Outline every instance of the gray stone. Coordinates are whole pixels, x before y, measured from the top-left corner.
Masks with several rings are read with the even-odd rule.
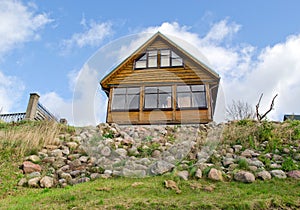
[[[271,175],[276,178],[283,179],[285,179],[287,177],[284,171],[280,170],[273,170],[269,172],[271,173]]]
[[[26,158],[26,160],[28,160],[34,163],[39,163],[41,160],[39,156],[35,155],[32,155]]]
[[[201,169],[197,169],[196,173],[195,174],[195,178],[200,179],[202,178],[202,173]]]
[[[248,149],[247,149],[241,153],[241,155],[242,157],[251,158],[252,156],[253,151]]]
[[[52,166],[56,169],[58,169],[64,166],[66,163],[65,164],[66,159],[61,157],[62,158],[57,159],[56,161],[52,163]]]
[[[282,156],[278,155],[279,154],[274,154],[273,157],[274,161],[279,161],[283,160]]]
[[[40,181],[40,186],[43,188],[52,188],[54,185],[54,179],[52,177],[47,176],[43,177]]]
[[[270,180],[271,178],[271,174],[267,171],[262,171],[258,173],[257,174],[257,178],[264,180]]]
[[[300,179],[300,170],[292,170],[294,171],[290,171],[287,173],[288,177],[290,177],[296,179]]]
[[[44,163],[50,163],[51,164],[55,162],[55,157],[46,157],[41,161]]]
[[[265,167],[264,166],[263,162],[259,161],[261,160],[248,160],[248,164],[251,166],[255,166],[259,168]]]
[[[282,152],[283,150],[283,153],[288,154],[290,153],[290,150],[287,148],[283,148]]]
[[[72,176],[68,173],[61,173],[60,176],[61,179],[65,179],[68,183],[72,178]]]
[[[119,148],[115,150],[116,153],[123,157],[126,157],[127,155],[127,151],[126,150],[122,148]]]
[[[242,145],[235,145],[233,146],[235,153],[236,153],[240,152],[242,148]]]
[[[218,170],[214,168],[211,168],[211,169],[208,174],[208,178],[215,181],[223,181],[223,178],[222,171]]]
[[[77,177],[81,175],[81,171],[79,170],[74,170],[76,171],[71,171],[70,174],[72,177]]]
[[[96,180],[94,179],[100,178],[100,174],[98,173],[92,173],[90,176],[91,180]]]
[[[123,172],[122,170],[123,176],[127,177],[142,178],[146,176],[146,171],[144,170],[132,170],[125,168],[123,168]]]
[[[87,156],[82,156],[78,159],[83,163],[89,162],[88,161],[89,157]]]
[[[26,178],[24,178],[20,179],[20,181],[18,182],[18,186],[22,186],[22,187],[26,186],[28,182]]]
[[[234,159],[232,158],[224,158],[222,162],[222,163],[224,167],[228,167],[230,165],[234,163]]]
[[[78,143],[74,142],[67,142],[66,145],[71,149],[69,150],[74,150],[78,148]],[[79,136],[78,138],[80,138]]]
[[[22,167],[25,174],[29,174],[33,172],[41,172],[42,169],[40,165],[36,164],[33,163],[29,161],[25,161],[24,163],[23,161]]]
[[[80,166],[81,166],[81,161],[78,159],[76,159],[72,161],[71,160],[70,164],[69,164],[71,169],[74,169]]]
[[[281,165],[276,163],[274,163],[270,165],[270,168],[273,169],[280,169],[281,167]]]
[[[37,177],[40,177],[41,175],[41,173],[36,171],[37,172],[33,172],[27,175],[27,176],[29,179]]]
[[[234,179],[237,181],[245,183],[251,183],[255,181],[255,177],[252,173],[245,171],[240,171],[234,174]]]
[[[102,148],[101,152],[101,156],[102,155],[106,157],[110,156],[111,154],[111,150],[108,146],[104,146],[106,147]]]
[[[52,150],[49,155],[55,157],[62,157],[63,155],[63,154],[62,150],[58,149],[54,149],[56,150]]]
[[[31,187],[38,188],[39,186],[39,182],[41,178],[40,177],[36,177],[34,178],[33,178],[29,180],[28,181],[28,186]]]
[[[183,171],[181,171],[177,172],[177,176],[181,178],[182,179],[187,181],[189,176],[189,172],[185,170]]]
[[[150,175],[161,175],[172,170],[172,169],[176,166],[172,164],[163,160],[159,160],[161,161],[158,161],[153,164],[149,167],[149,171]]]
[[[153,158],[159,158],[161,155],[161,151],[159,150],[154,150],[151,155]]]

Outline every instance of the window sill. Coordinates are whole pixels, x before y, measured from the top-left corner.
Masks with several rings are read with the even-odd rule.
[[[181,108],[176,108],[177,111],[184,110],[206,110],[209,108],[207,107],[183,107]]]
[[[143,111],[171,111],[174,109],[170,108],[144,108]]]
[[[115,110],[111,110],[111,112],[137,112],[140,110],[138,109],[128,109],[130,110],[126,109],[113,109]]]

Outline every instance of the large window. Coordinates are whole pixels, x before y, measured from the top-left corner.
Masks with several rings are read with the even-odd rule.
[[[203,85],[179,85],[181,86],[177,86],[177,108],[205,108],[207,107],[206,98],[205,86]]]
[[[166,49],[167,50],[160,50],[161,59],[160,60],[160,67],[174,67],[183,66],[183,61],[181,57],[179,56],[174,52],[170,50]]]
[[[157,68],[158,67],[164,68],[165,67],[178,67],[183,66],[183,59],[173,51],[169,49],[164,49],[162,50],[149,50],[142,54],[139,58],[135,60],[135,64],[134,68],[137,69]]]
[[[161,86],[159,87],[145,87],[145,94],[144,105],[144,109],[168,109],[172,108],[172,90],[171,86]]]
[[[113,112],[115,110],[138,110],[139,108],[139,102],[140,88],[138,87],[129,87],[127,88],[115,88],[113,89],[112,108]]]

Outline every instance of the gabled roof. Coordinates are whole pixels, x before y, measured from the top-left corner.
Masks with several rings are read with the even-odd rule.
[[[107,79],[114,74],[119,70],[120,70],[123,65],[124,64],[134,56],[143,52],[155,39],[160,38],[164,40],[172,46],[178,50],[183,54],[188,57],[192,60],[199,65],[203,67],[204,71],[205,70],[214,77],[218,79],[220,78],[219,75],[206,64],[198,58],[196,58],[200,56],[199,55],[196,57],[197,56],[193,54],[193,55],[185,49],[177,44],[165,35],[159,32],[158,32],[151,37],[143,44],[122,62],[118,65],[108,74],[100,81],[101,86]],[[203,54],[202,57],[203,59]]]

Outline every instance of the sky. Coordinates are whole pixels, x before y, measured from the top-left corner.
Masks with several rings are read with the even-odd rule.
[[[95,124],[105,121],[107,99],[99,86],[99,80],[129,51],[123,50],[113,60],[104,57],[126,43],[132,47],[139,34],[160,32],[184,40],[199,50],[208,60],[211,68],[221,76],[220,92],[222,96],[219,102],[228,107],[234,101],[240,100],[248,103],[254,108],[261,94],[264,94],[261,102],[260,113],[268,110],[273,97],[277,94],[274,109],[267,117],[272,120],[282,120],[284,114],[300,114],[300,100],[296,100],[300,93],[300,12],[299,14],[300,2],[296,0],[253,0],[249,1],[232,0],[224,1],[212,0],[208,1],[200,0],[179,1],[161,0],[144,1],[130,0],[126,1],[120,0],[101,1],[59,0],[44,1],[32,0],[0,0],[0,109],[2,113],[25,112],[30,92],[37,92],[43,105],[60,118],[67,118],[70,124],[79,125]]]

